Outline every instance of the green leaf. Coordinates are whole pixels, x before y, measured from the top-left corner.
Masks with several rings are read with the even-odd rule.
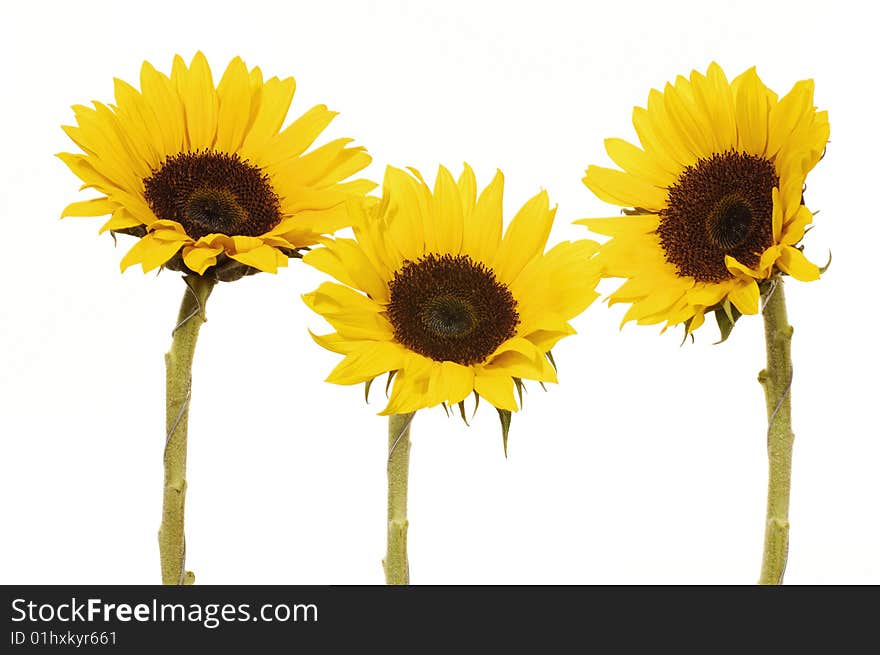
[[[507,459],[507,450],[508,436],[511,423],[512,413],[508,410],[497,409],[501,423],[503,443],[504,455]]]

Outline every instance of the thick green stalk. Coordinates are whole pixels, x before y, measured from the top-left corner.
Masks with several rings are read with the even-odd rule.
[[[383,564],[387,585],[409,585],[409,567],[407,553],[407,492],[410,449],[411,445],[409,435],[414,413],[390,415],[388,432],[389,440],[389,451],[387,463],[388,489],[388,498],[387,551]]]
[[[186,486],[187,430],[189,405],[191,392],[191,370],[196,343],[200,327],[206,321],[205,306],[215,282],[197,275],[188,275],[183,279],[187,286],[181,305],[177,324],[172,334],[173,339],[171,348],[165,357],[166,369],[166,442],[164,456],[164,486],[162,520],[159,531],[159,541],[162,581],[166,585],[192,584],[194,577],[193,573],[185,570],[185,553],[184,514]]]
[[[789,541],[789,523],[788,519],[790,494],[792,453],[794,437],[791,420],[791,399],[790,392],[793,373],[790,348],[793,329],[788,323],[782,279],[775,277],[763,309],[767,358],[767,367],[759,375],[759,381],[764,388],[768,420],[767,440],[769,464],[769,478],[763,559],[759,584],[777,585],[782,583],[787,560]]]

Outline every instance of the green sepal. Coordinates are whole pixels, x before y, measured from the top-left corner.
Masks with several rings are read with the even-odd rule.
[[[556,372],[558,373],[558,369],[553,357],[552,352],[553,351],[548,351],[544,354]]]
[[[508,438],[512,415],[511,411],[507,410],[497,409],[501,424],[503,444],[504,454],[505,458],[507,458],[508,452],[507,450]]]
[[[463,400],[456,404],[458,405],[459,411],[461,418],[466,425],[469,426],[469,423],[467,418],[466,417],[464,402]]]
[[[656,212],[643,208],[639,207],[635,207],[631,209],[627,208],[622,208],[621,213],[627,216],[635,216],[655,213]]]
[[[736,307],[731,304],[729,300],[725,300],[714,312],[719,329],[721,338],[714,345],[720,344],[727,340],[732,332],[736,322],[742,315]]]
[[[450,416],[449,409],[447,404],[444,400],[441,404],[446,414],[447,418],[451,417]]]
[[[394,370],[389,372],[385,388],[386,397],[388,397],[392,381],[398,370]]]
[[[513,381],[517,390],[519,399],[519,405],[521,409],[523,405],[523,393],[524,385],[521,379],[516,377],[512,377]]]
[[[365,403],[369,405],[369,394],[371,386],[375,378],[367,380],[364,384],[364,391]]]
[[[692,317],[683,322],[684,332],[680,347],[683,347],[686,342],[688,337],[690,337],[693,344],[695,340],[693,333],[689,330],[693,320],[693,317]]]
[[[819,268],[820,275],[823,275],[827,271],[831,264],[832,260],[832,254],[830,250],[829,249],[828,255],[828,259],[825,265]]]

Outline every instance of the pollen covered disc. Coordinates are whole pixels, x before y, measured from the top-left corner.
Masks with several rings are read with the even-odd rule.
[[[508,288],[497,280],[492,270],[464,255],[440,255],[429,254],[414,262],[408,260],[395,274],[389,284],[390,300],[387,310],[397,341],[413,351],[437,361],[450,361],[470,366],[483,361],[503,342],[514,336],[519,320],[516,301]]]
[[[756,266],[763,251],[773,243],[772,222],[772,189],[780,184],[773,163],[764,158],[733,151],[727,151],[698,161],[684,170],[675,184],[669,188],[666,208],[660,211],[661,218],[657,231],[667,261],[676,266],[679,275],[692,277],[701,282],[719,282],[731,277],[725,263],[725,256],[730,255],[746,266]]]
[[[144,181],[144,195],[150,207],[158,218],[176,221],[182,225],[188,236],[195,239],[214,233],[230,235],[259,236],[271,230],[281,221],[280,201],[269,181],[269,177],[259,168],[244,161],[236,154],[203,151],[183,153],[167,158],[160,168]]]

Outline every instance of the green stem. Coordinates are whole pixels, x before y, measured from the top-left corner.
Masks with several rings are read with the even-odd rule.
[[[767,441],[769,464],[769,478],[763,559],[759,584],[777,585],[782,583],[787,560],[789,540],[789,523],[788,519],[791,479],[792,448],[794,439],[791,420],[791,397],[792,367],[790,346],[793,329],[788,323],[782,278],[773,279],[770,292],[763,309],[767,358],[767,367],[759,375],[759,381],[764,388],[768,419]]]
[[[205,306],[215,282],[197,275],[187,275],[183,278],[187,286],[181,305],[177,324],[172,334],[173,339],[171,348],[165,357],[166,369],[166,442],[164,456],[164,486],[162,520],[159,532],[159,541],[162,581],[166,585],[193,584],[194,574],[185,570],[185,553],[184,514],[186,486],[187,430],[193,356],[200,327],[206,321]]]
[[[388,487],[388,503],[387,550],[383,565],[387,585],[409,585],[409,567],[407,553],[407,497],[409,458],[411,445],[409,435],[414,413],[390,415],[389,420],[389,451],[387,463]]]

